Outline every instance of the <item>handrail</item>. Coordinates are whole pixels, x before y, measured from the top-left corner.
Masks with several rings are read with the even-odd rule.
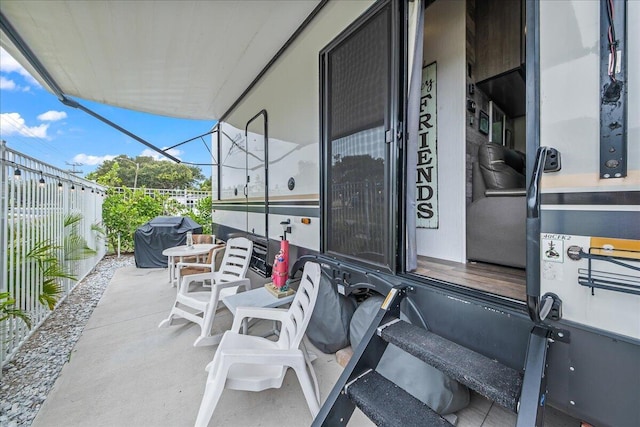
[[[538,148],[537,152],[531,180],[527,190],[526,209],[527,214],[526,223],[526,284],[527,304],[529,315],[532,321],[541,323],[540,308],[540,242],[541,226],[540,215],[541,193],[541,182],[542,174],[546,171],[556,171],[560,169],[559,154],[555,149],[543,146]]]

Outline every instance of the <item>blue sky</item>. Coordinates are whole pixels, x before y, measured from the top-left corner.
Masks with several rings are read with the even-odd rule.
[[[0,47],[0,138],[6,141],[9,147],[62,169],[71,169],[70,163],[81,163],[82,177],[94,170],[104,161],[123,154],[133,157],[144,155],[160,158],[159,154],[83,112],[63,105],[56,97],[41,86],[8,54]],[[207,132],[216,122],[178,119],[141,113],[87,101],[79,100],[85,106],[158,147],[165,148]],[[209,163],[209,155],[201,141],[192,141],[170,152],[184,162]],[[205,176],[209,176],[209,168],[202,168]],[[210,145],[210,136],[206,140]]]

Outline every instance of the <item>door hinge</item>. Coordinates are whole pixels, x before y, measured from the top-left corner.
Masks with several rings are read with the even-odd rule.
[[[398,125],[397,130],[391,129],[387,130],[385,133],[385,142],[388,144],[394,142],[394,136],[400,145],[403,138],[402,124],[401,121]]]
[[[388,144],[393,142],[393,129],[390,129],[385,132],[385,142]]]

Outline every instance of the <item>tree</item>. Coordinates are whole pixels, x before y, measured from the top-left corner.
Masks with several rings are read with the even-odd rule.
[[[202,191],[211,191],[212,189],[212,181],[210,176],[200,183],[199,190]]]
[[[345,156],[335,162],[331,169],[331,174],[333,183],[338,184],[346,184],[361,183],[365,181],[378,183],[382,183],[384,179],[384,161],[381,159],[373,159],[369,154],[363,155]]]
[[[155,161],[140,169],[139,183],[142,182],[149,188],[193,188],[196,183],[204,178],[199,168],[180,164],[171,163],[164,161]]]
[[[124,186],[133,188],[135,182],[137,187],[172,189],[192,189],[197,188],[198,184],[205,179],[200,168],[163,160],[155,160],[151,157],[145,156],[139,156],[132,158],[125,155],[120,155],[113,159],[104,161],[94,172],[87,175],[87,179],[93,180],[101,184],[109,186]]]
[[[121,187],[123,184],[123,180],[119,176],[119,171],[120,167],[118,163],[113,163],[110,168],[105,170],[104,173],[100,174],[95,171],[87,175],[88,179],[96,181],[98,184],[110,187]]]

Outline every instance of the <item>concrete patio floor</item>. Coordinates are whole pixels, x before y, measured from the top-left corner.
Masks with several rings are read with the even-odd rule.
[[[194,424],[206,382],[205,366],[213,357],[215,347],[192,347],[200,328],[192,324],[159,329],[158,325],[168,313],[177,291],[169,285],[166,269],[141,269],[126,267],[117,271],[87,324],[71,355],[33,423],[34,427],[73,426],[190,426]],[[313,421],[294,373],[289,369],[282,388],[269,390],[259,393],[225,390],[210,422],[210,426],[308,426]],[[513,426],[516,416],[474,393],[468,407],[457,414],[459,427]],[[319,356],[313,364],[320,382],[321,399],[325,399],[342,371],[333,354],[324,354],[308,344],[309,349]],[[547,412],[546,426],[579,426],[579,422],[549,408]],[[222,310],[216,319],[216,329],[223,331],[230,327],[232,319],[228,311]],[[357,427],[374,425],[357,410],[348,425]]]

